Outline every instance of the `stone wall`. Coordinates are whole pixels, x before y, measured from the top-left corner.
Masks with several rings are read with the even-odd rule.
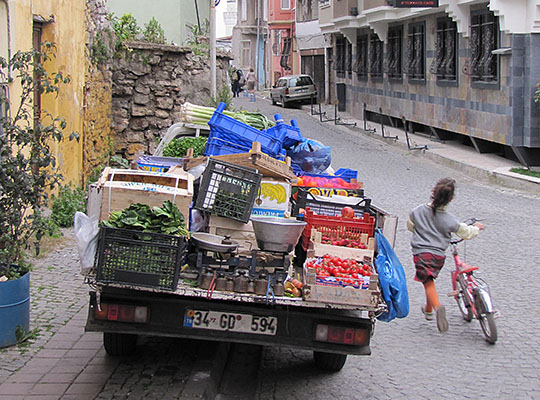
[[[107,160],[112,150],[110,145],[111,141],[112,75],[113,36],[111,23],[107,18],[108,12],[106,0],[86,0],[86,22],[88,35],[87,52],[88,67],[86,71],[84,90],[84,95],[82,148],[83,153],[82,172],[83,180],[86,182],[96,169],[101,169]]]
[[[132,161],[138,153],[152,154],[156,147],[162,134],[173,124],[179,121],[179,110],[183,101],[206,106],[210,96],[210,69],[208,57],[194,54],[191,48],[138,42],[128,43],[130,50],[123,58],[115,58],[113,65],[112,83],[112,126],[115,153]],[[231,56],[227,53],[218,52],[216,64],[217,76],[217,90],[228,83],[228,69]]]

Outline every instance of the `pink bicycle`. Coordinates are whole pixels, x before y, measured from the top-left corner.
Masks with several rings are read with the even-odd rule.
[[[463,239],[456,239],[451,241],[452,251],[455,264],[455,270],[451,271],[451,275],[453,290],[448,295],[455,298],[461,313],[465,321],[470,322],[474,316],[479,321],[485,338],[488,343],[493,344],[497,341],[497,330],[495,322],[495,318],[496,312],[493,307],[493,304],[488,284],[482,279],[474,275],[474,272],[478,270],[478,267],[467,264],[461,261],[458,253],[457,246]],[[475,217],[467,221],[471,225],[478,221]]]

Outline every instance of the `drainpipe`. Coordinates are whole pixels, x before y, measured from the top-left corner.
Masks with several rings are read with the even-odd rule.
[[[210,92],[212,97],[216,99],[216,29],[215,25],[216,23],[216,17],[215,10],[216,0],[210,0],[210,69],[211,81]]]
[[[11,67],[10,63],[11,59],[11,39],[10,18],[10,13],[8,0],[1,0],[5,3],[6,7],[7,37],[7,63],[8,61],[7,72],[8,80],[11,80]]]
[[[256,49],[256,59],[255,63],[256,83],[256,88],[258,92],[259,88],[259,55],[260,33],[260,0],[257,0],[256,14],[257,16],[257,28]]]

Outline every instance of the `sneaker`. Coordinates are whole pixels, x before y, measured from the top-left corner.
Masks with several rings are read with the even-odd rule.
[[[421,310],[424,315],[426,320],[431,321],[433,320],[434,316],[433,312],[426,312],[425,308],[426,308],[425,306],[421,306]]]
[[[446,314],[445,307],[441,304],[436,310],[436,317],[438,330],[442,333],[442,332],[446,332],[448,329],[448,322],[446,318]]]

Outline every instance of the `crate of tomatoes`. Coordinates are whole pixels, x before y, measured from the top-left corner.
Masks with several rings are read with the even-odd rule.
[[[347,259],[327,254],[321,257],[308,258],[304,265],[304,300],[312,302],[341,304],[376,308],[381,302],[381,295],[378,284],[378,276],[371,264],[371,259],[367,258],[363,261],[358,261],[354,259]]]

